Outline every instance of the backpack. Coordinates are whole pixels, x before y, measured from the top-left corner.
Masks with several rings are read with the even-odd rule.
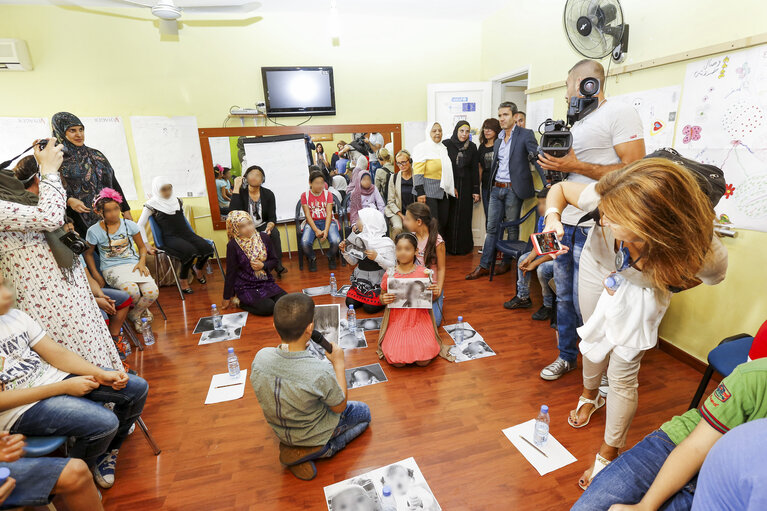
[[[692,173],[699,185],[701,189],[708,197],[713,209],[717,205],[723,196],[726,190],[726,183],[722,169],[713,165],[701,163],[694,160],[683,157],[674,148],[662,148],[644,157],[647,158],[663,158],[674,162],[680,165]]]

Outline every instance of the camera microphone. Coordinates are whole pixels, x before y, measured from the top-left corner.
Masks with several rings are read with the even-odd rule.
[[[331,343],[327,340],[321,332],[317,330],[313,330],[311,337],[311,340],[322,347],[327,353],[332,353],[332,347]]]

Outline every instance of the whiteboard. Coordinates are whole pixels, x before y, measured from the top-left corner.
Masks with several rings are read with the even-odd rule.
[[[683,155],[702,162],[716,165],[723,169],[728,189],[716,209],[719,218],[737,227],[767,232],[767,44],[691,63],[687,66],[682,101],[679,111],[674,147]]]
[[[554,98],[548,98],[536,101],[527,101],[526,120],[526,127],[532,130],[537,136],[539,133],[539,126],[542,130],[541,124],[549,118],[553,118],[554,112]]]
[[[232,164],[231,148],[229,137],[213,137],[208,139],[210,147],[213,165],[221,165],[222,167],[231,168]]]
[[[443,131],[443,139],[450,137],[456,124],[460,121],[469,121],[472,135],[477,136],[484,120],[493,116],[491,101],[492,91],[492,83],[488,82],[439,83],[427,85],[427,117],[428,121],[434,120],[440,123]]]
[[[123,121],[121,117],[81,117],[85,130],[85,142],[87,146],[101,151],[109,161],[115,173],[116,178],[128,200],[137,200],[138,196],[135,185],[135,180],[129,154]]]
[[[672,147],[681,90],[681,85],[647,90],[609,97],[610,101],[618,101],[633,106],[642,120],[646,153],[648,154],[665,147]]]
[[[0,162],[5,161],[15,156],[28,147],[37,139],[52,137],[49,120],[45,118],[30,118],[0,117]],[[15,162],[9,167],[13,168]],[[30,152],[26,154],[32,154],[31,150]]]
[[[264,169],[265,176],[264,187],[269,189],[275,194],[276,204],[276,210],[278,222],[294,220],[296,204],[300,198],[301,193],[309,188],[308,179],[308,170],[306,154],[306,147],[303,135],[288,135],[290,136],[263,137],[245,140],[244,147],[248,165],[257,165]]]
[[[179,117],[131,116],[131,123],[135,150],[145,196],[151,196],[151,185],[153,178],[159,175],[167,176],[173,184],[175,193],[180,197],[200,197],[205,195],[205,179],[196,119],[192,116]]]
[[[403,123],[403,148],[407,149],[412,154],[414,147],[419,143],[425,141],[426,125],[426,121],[412,121]]]

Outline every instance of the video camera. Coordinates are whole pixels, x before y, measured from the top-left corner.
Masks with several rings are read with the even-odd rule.
[[[573,138],[570,129],[573,124],[595,110],[600,102],[596,96],[600,89],[600,83],[598,79],[589,76],[581,81],[579,87],[580,96],[571,97],[567,114],[567,121],[547,119],[539,127],[540,138],[539,153],[544,153],[556,157],[563,157],[572,149]],[[564,180],[565,176],[561,171],[547,171],[547,178],[552,184]]]

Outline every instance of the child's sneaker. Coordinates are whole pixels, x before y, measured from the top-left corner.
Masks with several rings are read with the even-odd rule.
[[[99,457],[95,466],[92,471],[94,476],[94,479],[98,486],[105,489],[113,487],[116,461],[119,451],[118,449],[114,449]]]

